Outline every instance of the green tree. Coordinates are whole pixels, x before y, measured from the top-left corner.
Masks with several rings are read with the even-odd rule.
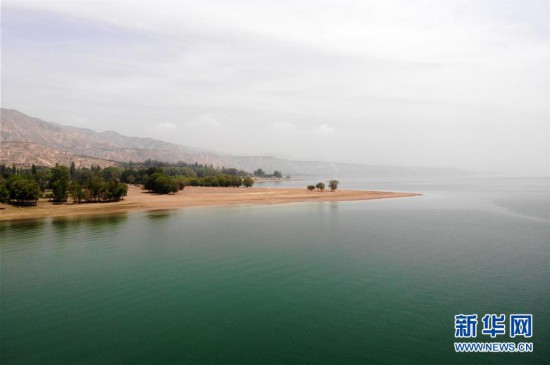
[[[69,167],[59,165],[51,169],[52,175],[51,180],[51,184],[53,196],[53,200],[56,202],[63,202],[67,200],[68,196],[68,190],[70,179],[70,174]]]
[[[243,183],[243,181],[242,177],[238,176],[231,176],[230,178],[231,186],[234,187],[240,187]]]
[[[197,178],[191,178],[189,181],[189,185],[192,186],[201,186],[202,184],[201,180],[203,179]]]
[[[43,169],[39,171],[38,171],[36,175],[36,180],[38,184],[41,191],[43,192],[51,186],[52,174],[51,169]]]
[[[138,171],[130,169],[126,169],[121,173],[120,180],[125,183],[134,184],[135,184],[137,180],[136,177],[139,177],[139,175]]]
[[[163,194],[176,193],[179,189],[178,185],[174,179],[167,175],[163,173],[154,173],[148,180],[144,187],[145,189],[158,194]]]
[[[127,193],[128,188],[126,184],[122,183],[116,178],[112,178],[106,185],[105,191],[104,200],[111,201],[118,201],[128,194]]]
[[[248,176],[243,179],[243,185],[248,188],[253,186],[254,185],[254,181],[252,177]]]
[[[265,172],[260,168],[255,171],[254,170],[254,175],[259,177],[263,177],[265,176]]]
[[[315,190],[316,187],[313,185],[308,185],[307,188],[310,192],[311,191]]]
[[[281,178],[283,177],[281,172],[279,171],[274,171],[273,176],[277,178]]]
[[[1,176],[0,179],[0,203],[4,203],[8,202],[9,198],[9,192],[6,186],[4,179]]]
[[[102,176],[105,181],[109,181],[114,178],[119,179],[120,179],[122,172],[118,167],[114,167],[112,166],[110,167],[106,167],[106,168],[102,170]]]
[[[179,176],[175,178],[174,178],[178,186],[178,190],[183,190],[185,188],[186,182],[185,177]]]
[[[73,204],[80,204],[88,195],[85,189],[76,181],[71,181],[69,185],[69,194],[73,199]]]
[[[231,177],[229,176],[226,177],[225,175],[220,175],[214,178],[217,180],[218,186],[223,187],[229,186],[231,183]]]
[[[71,162],[69,170],[70,174],[70,176],[73,180],[75,178],[76,168],[74,161],[72,162]]]
[[[95,175],[95,174],[92,170],[85,168],[81,168],[77,170],[76,171],[75,176],[73,180],[77,181],[82,187],[89,187],[92,179]]]
[[[127,183],[132,184],[132,185],[136,183],[136,179],[134,175],[128,175],[126,181]]]
[[[34,180],[34,179],[19,175],[14,175],[14,178],[9,180],[9,198],[11,203],[18,205],[36,205],[37,202],[41,195],[41,193],[38,184]]]
[[[98,201],[102,200],[106,188],[106,184],[102,178],[98,176],[94,176],[91,180],[89,186],[89,198],[94,201]]]
[[[329,187],[331,191],[333,191],[337,190],[339,183],[339,181],[337,180],[330,180],[328,184]]]
[[[325,184],[322,182],[320,182],[316,184],[316,188],[320,191],[324,191],[325,187]]]

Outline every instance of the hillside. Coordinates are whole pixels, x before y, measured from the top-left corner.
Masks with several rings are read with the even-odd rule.
[[[453,169],[433,169],[416,167],[373,166],[367,165],[313,161],[299,161],[282,159],[270,156],[236,156],[213,153],[198,149],[153,139],[124,136],[114,131],[97,132],[89,129],[79,128],[46,121],[26,115],[18,111],[1,108],[0,113],[0,163],[24,165],[36,164],[37,165],[52,166],[57,163],[66,165],[73,161],[79,166],[99,165],[103,167],[110,166],[119,162],[141,162],[149,159],[170,162],[182,161],[186,162],[238,168],[247,171],[253,171],[260,168],[267,172],[278,170],[291,175],[329,175],[340,176],[344,175],[401,176],[436,175],[460,174],[464,172]]]
[[[149,138],[127,137],[113,131],[98,132],[88,129],[66,126],[57,123],[44,121],[24,114],[15,110],[1,108],[0,113],[0,140],[2,144],[0,152],[0,162],[5,163],[28,164],[32,161],[38,161],[47,166],[64,163],[71,156],[86,156],[97,163],[102,166],[111,164],[115,161],[124,162],[132,161],[139,162],[149,159],[171,162],[182,161],[220,166],[228,166],[229,161],[220,155],[204,152],[196,148],[183,146]],[[29,150],[22,148],[21,142],[28,142],[34,144],[33,148]],[[4,142],[20,142],[19,144],[9,143]],[[39,149],[36,145],[44,146]]]
[[[148,138],[126,137],[114,131],[97,132],[88,129],[66,126],[52,122],[47,122],[40,119],[31,117],[15,110],[1,108],[1,117],[0,141],[9,141],[30,142],[43,145],[61,151],[69,152],[78,155],[84,155],[102,159],[121,161],[142,161],[149,158],[169,161],[186,160],[191,159],[194,154],[199,152],[195,149]]]
[[[0,164],[5,164],[10,165],[14,164],[23,166],[28,165],[32,165],[52,167],[57,163],[63,165],[70,165],[73,161],[77,167],[88,167],[92,165],[101,166],[102,168],[110,166],[114,166],[118,164],[116,161],[112,161],[74,154],[69,152],[61,151],[39,144],[28,142],[11,141],[7,142],[1,142],[0,155]]]

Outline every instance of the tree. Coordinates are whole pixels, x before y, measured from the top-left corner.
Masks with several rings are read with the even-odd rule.
[[[18,205],[35,205],[40,197],[41,193],[38,184],[32,178],[28,178],[25,176],[17,175],[13,175],[9,182],[9,198],[11,203]]]
[[[249,176],[248,176],[243,179],[243,185],[248,188],[253,186],[254,184],[254,179]]]
[[[69,169],[65,166],[59,166],[59,165],[51,169],[52,174],[51,181],[51,185],[53,192],[53,200],[56,202],[63,202],[67,200],[68,196],[68,188],[70,180],[70,173]]]
[[[136,180],[134,176],[134,175],[128,175],[126,181],[128,183],[133,185],[133,183],[134,185]]]
[[[40,189],[43,192],[48,188],[51,186],[52,174],[50,169],[44,169],[37,172],[36,179]]]
[[[254,176],[263,177],[265,176],[265,172],[260,168],[255,171],[254,172]]]
[[[231,180],[231,186],[234,187],[240,187],[243,183],[243,179],[239,176],[230,176]]]
[[[214,179],[217,181],[217,186],[226,187],[231,185],[232,181],[232,177],[230,176],[219,175]],[[213,186],[216,185],[216,183],[214,183]],[[212,181],[214,180],[213,178]]]
[[[73,180],[78,182],[82,187],[89,187],[92,180],[94,176],[94,172],[92,170],[85,168],[81,168],[77,170],[76,171],[75,176]]]
[[[70,176],[73,180],[75,177],[76,167],[74,162],[75,161],[71,162],[69,172],[70,172]]]
[[[123,171],[120,176],[120,180],[125,183],[134,184],[135,184],[137,180],[136,177],[139,177],[139,175],[138,171],[130,169],[127,169]]]
[[[117,178],[118,180],[121,176],[122,171],[119,168],[111,166],[104,169],[103,168],[102,175],[105,181],[108,181],[112,179],[113,178]]]
[[[69,194],[73,199],[73,204],[79,204],[87,197],[87,193],[86,192],[79,183],[75,181],[71,181],[69,185]]]
[[[283,177],[281,172],[279,171],[274,171],[273,176],[277,178],[281,178]]]
[[[175,178],[175,181],[178,186],[178,188],[180,191],[184,189],[185,187],[185,178],[180,176]]]
[[[320,182],[316,184],[316,188],[320,191],[324,191],[325,187],[325,184],[322,182]]]
[[[9,199],[9,192],[5,184],[4,178],[0,177],[0,203],[6,203]]]
[[[147,181],[144,185],[145,189],[158,194],[163,194],[176,193],[179,189],[179,187],[175,180],[169,176],[163,173],[159,173],[157,172],[152,175]]]
[[[331,191],[333,191],[337,190],[339,183],[339,181],[337,180],[330,180],[328,185]]]
[[[307,188],[310,192],[311,191],[315,190],[316,187],[313,185],[308,185]]]
[[[112,178],[106,185],[104,199],[108,201],[118,201],[128,194],[127,193],[128,188],[126,184],[122,183],[116,178]]]
[[[100,201],[104,195],[105,190],[106,188],[105,183],[102,178],[98,176],[94,176],[91,180],[89,186],[89,198],[92,200],[96,201]]]

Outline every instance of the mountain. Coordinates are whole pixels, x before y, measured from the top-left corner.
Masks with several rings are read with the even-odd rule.
[[[247,171],[252,171],[261,168],[268,173],[277,170],[289,175],[376,176],[413,176],[463,174],[463,171],[455,169],[436,169],[417,167],[374,166],[368,165],[314,161],[299,161],[282,159],[270,156],[236,156],[221,154],[153,139],[124,136],[114,131],[97,132],[89,129],[66,126],[32,117],[15,110],[1,108],[0,113],[0,164],[5,164],[53,166],[57,163],[67,165],[74,161],[77,167],[83,166],[98,165],[103,167],[115,165],[120,162],[141,162],[149,159],[170,162],[182,161],[186,162],[238,168]]]
[[[67,166],[74,162],[77,167],[87,167],[94,165],[103,167],[114,166],[118,165],[118,162],[114,161],[95,158],[87,156],[76,155],[72,153],[58,150],[39,144],[29,142],[9,141],[0,142],[0,164],[4,163],[8,165],[16,164],[17,165],[32,165],[53,167],[56,163]]]
[[[0,162],[4,163],[29,164],[36,160],[42,161],[42,165],[49,166],[64,162],[71,155],[76,156],[87,156],[96,160],[94,164],[102,166],[112,165],[113,161],[127,162],[131,161],[138,162],[150,159],[171,162],[183,161],[205,163],[223,167],[227,162],[222,156],[196,149],[149,138],[126,137],[114,131],[98,132],[88,129],[67,126],[31,117],[15,110],[1,108],[0,113],[0,142],[2,146],[0,153]],[[22,142],[29,142],[36,145],[29,150],[21,149]],[[18,144],[8,144],[4,142],[21,142]],[[42,150],[36,146],[43,145]],[[17,154],[13,152],[17,147]]]

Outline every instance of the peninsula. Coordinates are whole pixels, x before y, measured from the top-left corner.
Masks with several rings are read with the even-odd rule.
[[[0,204],[0,222],[52,217],[65,217],[103,215],[137,211],[163,210],[204,206],[223,206],[244,204],[253,205],[266,205],[305,202],[322,202],[353,201],[392,198],[417,196],[421,194],[392,192],[349,190],[326,191],[322,192],[296,188],[238,188],[216,187],[199,187],[189,186],[174,195],[163,195],[149,193],[136,186],[129,186],[127,196],[119,202],[76,204],[69,203],[56,205],[41,199],[35,207],[22,207]]]

